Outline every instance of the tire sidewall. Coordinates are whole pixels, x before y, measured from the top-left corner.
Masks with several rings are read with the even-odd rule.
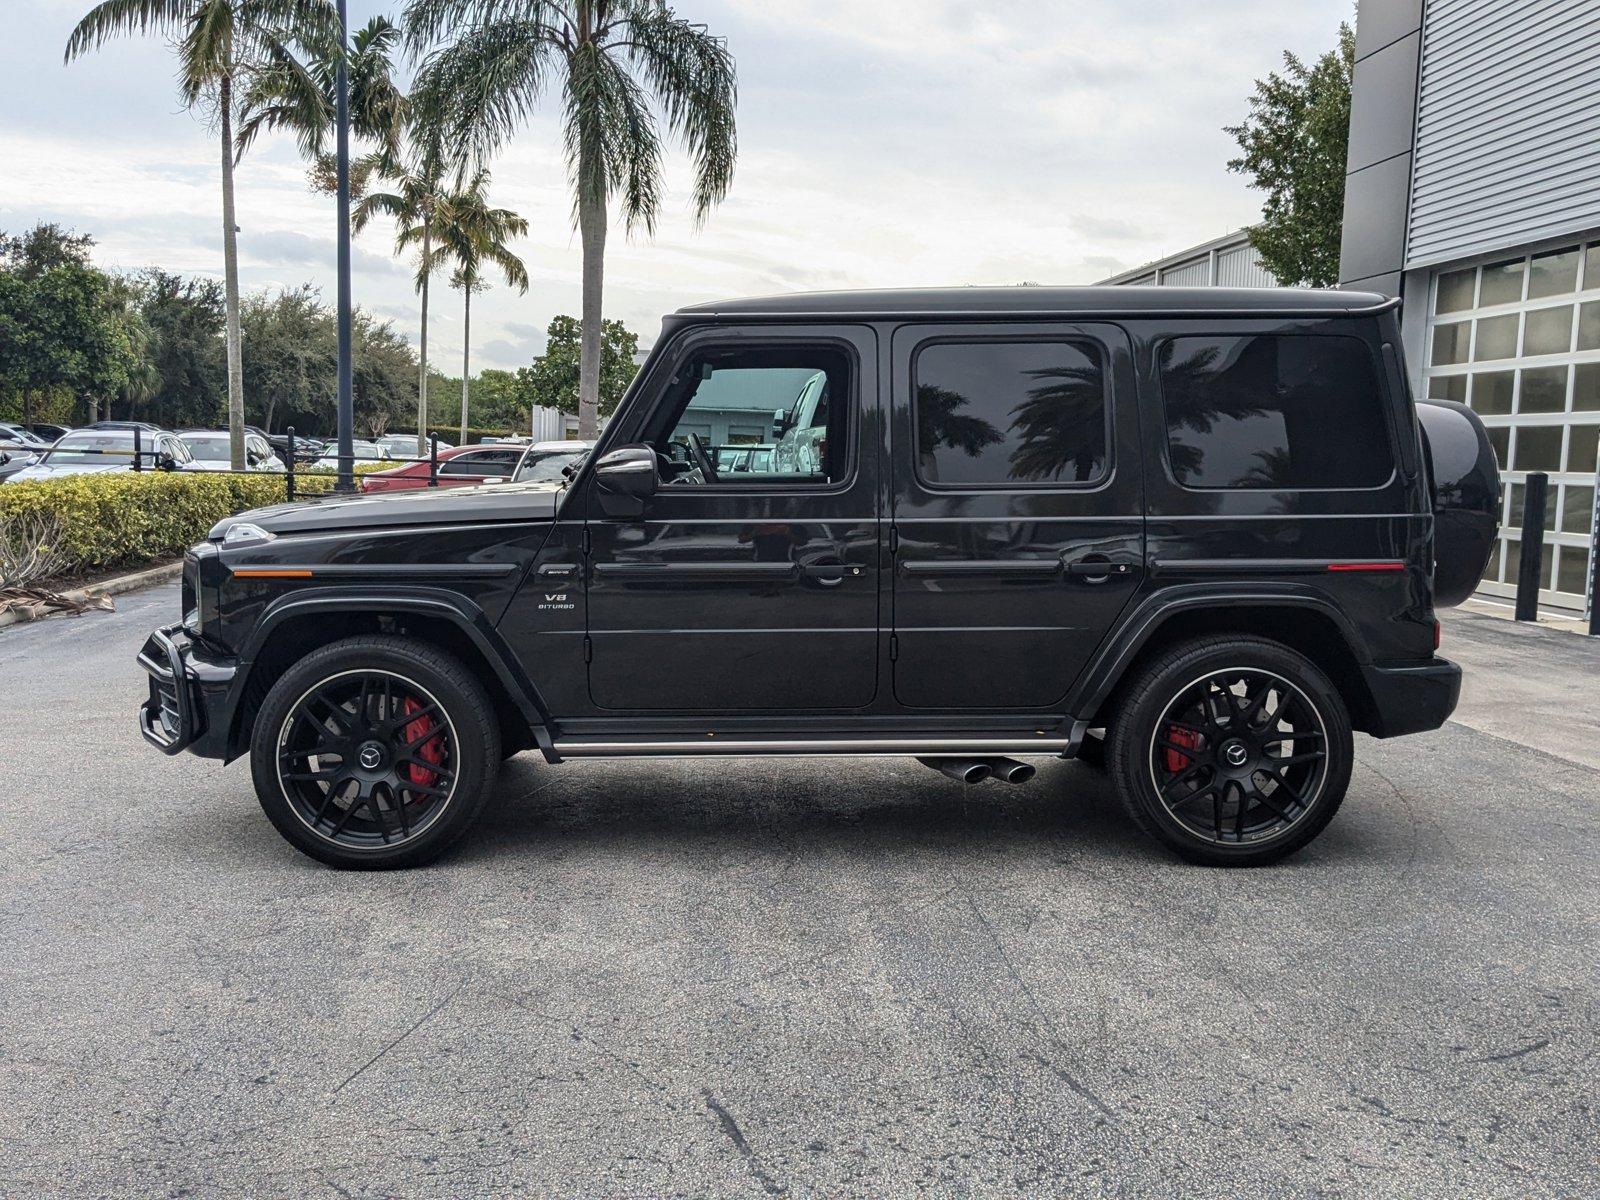
[[[1319,834],[1333,818],[1348,788],[1353,760],[1353,739],[1347,707],[1332,680],[1308,659],[1283,645],[1263,639],[1239,637],[1210,639],[1177,648],[1150,665],[1127,692],[1108,739],[1108,758],[1116,789],[1132,815],[1145,830],[1190,861],[1219,866],[1263,865],[1275,862],[1302,848]],[[1244,845],[1216,844],[1193,835],[1170,813],[1150,775],[1148,760],[1154,728],[1181,687],[1211,672],[1231,668],[1261,669],[1280,676],[1297,687],[1316,709],[1325,729],[1327,754],[1324,782],[1310,810],[1278,838]]]
[[[251,769],[255,789],[264,812],[281,834],[301,851],[325,864],[350,869],[385,869],[419,865],[434,860],[467,831],[482,810],[500,764],[498,723],[485,693],[458,660],[430,646],[399,637],[377,636],[348,639],[322,647],[288,669],[275,681],[257,712],[251,738]],[[369,849],[337,844],[315,834],[295,812],[277,775],[278,738],[291,709],[307,691],[333,676],[360,670],[382,670],[413,682],[438,700],[455,731],[457,787],[443,811],[422,833],[395,846]]]

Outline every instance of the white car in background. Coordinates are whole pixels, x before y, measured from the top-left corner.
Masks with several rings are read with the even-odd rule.
[[[229,434],[224,431],[187,431],[178,436],[194,458],[193,469],[208,471],[228,471],[231,467],[231,446]],[[270,472],[283,473],[286,468],[265,438],[258,434],[246,432],[245,437],[247,470],[254,472]]]
[[[415,459],[419,457],[417,450],[417,435],[413,433],[390,433],[374,440],[376,444],[387,450],[393,459]],[[441,438],[436,442],[440,451],[454,448],[453,444]],[[423,443],[424,449],[421,457],[428,458],[427,441],[425,437]]]
[[[67,476],[132,470],[135,449],[134,431],[122,429],[82,429],[66,434],[44,452],[39,462],[9,477],[12,482],[58,478]],[[177,435],[164,431],[140,432],[139,449],[141,470],[193,470],[197,468],[190,450]]]
[[[352,456],[355,463],[382,461],[390,461],[392,457],[391,453],[381,445],[371,441],[355,440],[352,444]],[[339,454],[336,442],[330,444],[327,452],[311,464],[309,470],[339,470]]]

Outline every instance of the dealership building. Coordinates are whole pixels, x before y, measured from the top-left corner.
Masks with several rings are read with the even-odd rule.
[[[1466,402],[1487,425],[1507,482],[1502,540],[1482,588],[1488,594],[1512,595],[1517,571],[1523,481],[1530,471],[1550,474],[1541,600],[1552,608],[1583,609],[1592,573],[1600,411],[1600,0],[1360,0],[1341,264],[1341,285],[1403,297],[1402,329],[1416,394]],[[1126,273],[1106,282],[1151,285],[1271,286],[1271,277],[1236,234]]]

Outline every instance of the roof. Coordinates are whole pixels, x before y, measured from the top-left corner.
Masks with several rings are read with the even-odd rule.
[[[1368,311],[1388,306],[1392,301],[1376,293],[1325,289],[1231,288],[1045,287],[1005,287],[877,290],[801,293],[714,302],[681,308],[677,315],[687,317],[717,316],[738,317],[848,316],[870,318],[936,315],[985,316],[1020,316],[1067,315],[1084,317],[1250,313],[1345,313]]]

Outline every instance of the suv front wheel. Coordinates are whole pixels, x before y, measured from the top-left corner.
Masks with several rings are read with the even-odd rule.
[[[1347,709],[1335,686],[1313,662],[1282,644],[1256,637],[1220,636],[1189,641],[1162,653],[1137,672],[1112,720],[1106,755],[1117,792],[1135,822],[1186,859],[1207,865],[1246,866],[1271,864],[1303,847],[1327,826],[1344,798],[1352,767],[1352,736]]]
[[[439,856],[467,830],[484,807],[501,760],[499,727],[490,701],[472,674],[458,660],[428,644],[403,637],[374,635],[348,638],[317,649],[284,673],[270,689],[255,720],[251,751],[252,774],[258,797],[269,819],[293,845],[317,860],[342,868],[379,869],[421,865]]]

